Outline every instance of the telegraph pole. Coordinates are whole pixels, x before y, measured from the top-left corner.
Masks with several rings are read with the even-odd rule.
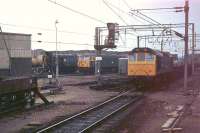
[[[184,58],[185,56],[184,61],[184,89],[187,89],[187,83],[188,73],[188,69],[187,71],[188,65],[187,66],[188,62],[188,28],[189,14],[189,1],[187,0],[185,0],[184,13],[185,11],[185,54]]]

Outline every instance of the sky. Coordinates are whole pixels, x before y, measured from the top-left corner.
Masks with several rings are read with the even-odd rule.
[[[112,10],[108,8],[102,0],[55,0],[59,3],[70,8],[88,15],[100,20],[100,21],[93,20],[87,17],[83,16],[61,7],[47,0],[0,0],[1,3],[0,8],[0,24],[4,32],[10,32],[19,33],[32,34],[32,49],[55,50],[56,46],[55,45],[56,36],[55,38],[55,20],[58,20],[59,24],[56,24],[58,31],[58,50],[78,50],[82,49],[85,50],[89,49],[89,50],[93,49],[94,39],[95,27],[101,26],[105,27],[107,22],[115,22],[121,25],[148,24],[149,23],[139,20],[139,19],[129,15],[130,9],[155,8],[167,7],[184,6],[184,0],[107,0],[111,6]],[[149,16],[161,23],[184,23],[184,12],[177,13],[170,11],[143,11],[144,14]],[[190,8],[189,16],[189,20],[191,23],[195,23],[196,32],[200,34],[200,17],[199,12],[200,0],[189,0]],[[117,50],[121,51],[125,51],[130,50],[136,46],[136,42],[128,40],[125,44],[121,44]],[[125,20],[125,22],[120,19],[119,16]],[[167,47],[170,51],[171,46]],[[36,41],[43,41],[40,43]],[[38,35],[39,32],[42,35]],[[119,8],[114,8],[114,6]]]

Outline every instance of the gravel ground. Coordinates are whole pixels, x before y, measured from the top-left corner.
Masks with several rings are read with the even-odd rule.
[[[16,132],[18,132],[23,128],[29,127],[27,125],[33,124],[36,125],[40,124],[39,125],[47,123],[54,120],[60,116],[69,115],[76,113],[91,106],[103,101],[113,96],[118,94],[120,92],[114,91],[100,91],[92,90],[87,86],[65,86],[63,92],[59,94],[55,95],[51,95],[47,96],[48,101],[53,101],[56,103],[45,107],[40,107],[29,111],[6,117],[0,119],[0,132],[5,133]],[[63,81],[71,83],[74,83],[86,81],[91,79],[91,77],[85,77],[87,78],[80,77],[76,79],[75,77],[69,77],[65,79],[63,77]],[[43,102],[39,99],[37,99],[36,103],[40,103]],[[67,80],[70,79],[72,80]]]
[[[61,84],[68,85],[78,84],[86,82],[91,82],[96,81],[97,77],[96,79],[95,75],[88,75],[84,76],[63,76],[59,77],[59,82],[60,80]],[[104,74],[106,75],[101,75],[101,79],[105,80],[106,79],[113,79],[126,78],[126,76],[115,74]],[[40,79],[39,82],[39,87],[40,87],[49,82],[49,79]]]
[[[191,94],[194,90],[196,95],[197,94],[198,94],[200,83],[199,84],[200,75],[196,75],[189,78],[189,86],[187,90],[183,90],[183,79],[177,81],[169,86],[164,88],[161,90],[154,92],[150,92],[145,94],[145,98],[143,103],[142,104],[138,109],[133,111],[128,117],[128,118],[123,119],[120,125],[116,131],[114,132],[125,133],[158,133],[162,132],[161,127],[168,119],[167,113],[173,112],[178,105],[189,105],[187,110],[184,114],[177,126],[183,128],[182,132],[185,133],[196,133],[200,131],[200,97],[199,95],[196,96],[194,100],[192,95]],[[195,101],[193,102],[191,101],[193,100]]]
[[[194,101],[194,96],[190,94],[194,92],[196,93],[200,90],[199,88],[200,82],[199,84],[200,75],[196,75],[189,78],[189,86],[187,90],[183,90],[183,79],[180,80],[158,91],[150,92],[146,93],[143,101],[139,107],[128,115],[128,117],[123,119],[120,125],[114,132],[125,133],[161,133],[161,126],[166,122],[168,118],[167,114],[175,110],[178,105],[188,105],[188,109],[183,116],[180,122],[177,126],[183,128],[183,133],[195,133],[200,130],[200,96],[197,95]],[[65,115],[70,115],[78,112],[91,106],[107,99],[119,93],[120,92],[114,91],[100,91],[92,90],[86,85],[82,86],[65,86],[63,92],[59,94],[55,95],[51,95],[47,96],[48,100],[56,102],[55,103],[46,107],[40,107],[23,113],[7,117],[0,119],[0,131],[4,133],[11,132],[19,132],[20,129],[28,127],[27,125],[32,124],[45,124],[58,118]],[[75,84],[88,81],[95,80],[94,76],[70,76],[66,77],[61,77],[63,83]],[[41,99],[37,99],[36,103],[42,103]]]

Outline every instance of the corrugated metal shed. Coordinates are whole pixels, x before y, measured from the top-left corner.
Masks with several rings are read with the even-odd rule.
[[[8,55],[6,51],[7,50],[1,49],[0,50],[0,61],[1,61],[0,65],[0,69],[8,69],[9,67],[9,60]]]
[[[7,33],[4,32],[0,33],[0,61],[1,59],[0,67],[0,71],[5,72],[12,72],[12,74],[10,75],[16,76],[25,74],[26,75],[27,73],[31,74],[31,35],[29,34],[8,33]],[[8,48],[8,52],[7,50]],[[10,69],[11,67],[11,71]]]

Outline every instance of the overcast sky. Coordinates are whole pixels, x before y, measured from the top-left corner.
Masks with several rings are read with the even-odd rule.
[[[58,42],[63,42],[67,44],[60,44],[59,45],[59,50],[65,50],[88,49],[93,49],[94,39],[94,35],[95,27],[100,26],[106,26],[105,24],[88,18],[77,14],[70,11],[52,3],[47,0],[0,0],[1,3],[0,8],[0,24],[4,32],[12,32],[21,33],[32,34],[32,49],[36,49],[55,50],[55,21],[57,18],[59,22],[57,25],[59,31],[65,31],[58,33]],[[116,22],[122,25],[126,24],[104,4],[103,0],[56,0],[56,2],[96,18],[104,22]],[[122,0],[106,0],[110,2],[109,3],[118,7],[127,13],[130,12],[130,8],[135,9],[145,8],[166,7],[184,6],[184,0],[125,0],[127,4]],[[161,23],[184,23],[184,13],[178,13],[163,11],[153,11],[149,12],[142,12],[155,19]],[[200,17],[199,13],[200,1],[198,0],[190,0],[190,22],[194,22],[196,25],[197,32],[200,33]],[[133,17],[132,17],[113,7],[111,8],[124,19],[126,23],[131,25],[136,24],[146,24]],[[137,45],[127,42],[125,47],[117,48],[120,50],[129,50]],[[43,41],[42,43],[37,43],[38,40]],[[77,44],[89,44],[87,45],[79,45]],[[42,35],[38,35],[37,33],[42,33]],[[69,43],[78,43],[76,44],[68,44]],[[74,33],[67,33],[72,32]]]

